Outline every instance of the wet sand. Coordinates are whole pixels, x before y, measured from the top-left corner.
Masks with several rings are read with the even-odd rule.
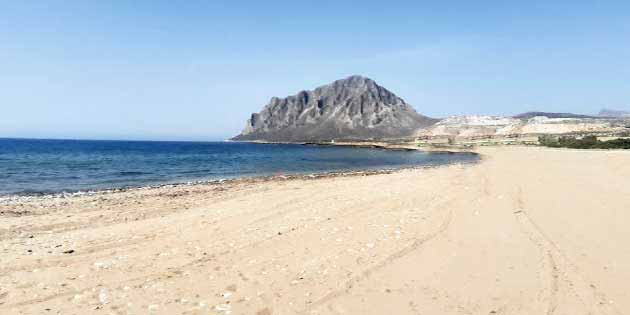
[[[364,176],[303,177],[282,179],[174,186],[62,198],[25,198],[0,202],[0,314],[486,314],[630,314],[630,228],[630,152],[558,150],[533,147],[480,148],[484,160],[478,164],[407,170]]]

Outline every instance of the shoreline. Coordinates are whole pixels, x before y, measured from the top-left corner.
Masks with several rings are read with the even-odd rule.
[[[361,176],[383,174],[391,173],[399,170],[410,169],[418,169],[445,166],[455,164],[466,164],[477,163],[481,161],[481,155],[472,150],[460,151],[425,151],[418,147],[413,147],[369,142],[365,144],[353,143],[342,143],[336,144],[314,143],[305,142],[301,143],[277,142],[243,141],[231,141],[264,145],[269,144],[287,144],[307,146],[339,146],[372,149],[379,149],[391,151],[416,151],[434,154],[445,154],[466,153],[476,155],[479,160],[472,162],[466,162],[448,163],[441,165],[409,165],[397,167],[382,167],[371,169],[360,169],[362,168],[344,170],[296,173],[290,173],[279,175],[266,175],[238,176],[230,178],[203,180],[194,180],[159,184],[137,185],[92,189],[86,190],[46,192],[0,194],[0,204],[12,201],[27,200],[38,198],[48,199],[53,198],[69,198],[77,196],[88,196],[108,194],[138,190],[157,189],[165,187],[172,187],[202,185],[218,185],[226,183],[254,183],[278,180],[286,180],[293,179],[334,177]]]
[[[314,146],[322,146],[326,147],[335,146],[361,148],[368,148],[395,151],[417,151],[431,153],[464,153],[468,152],[472,153],[476,153],[476,147],[461,147],[425,146],[419,146],[415,143],[396,140],[390,140],[393,142],[381,141],[373,141],[369,140],[361,141],[360,140],[354,141],[322,142],[315,141],[313,142],[294,142],[272,141],[258,140],[240,141],[230,140],[230,142],[240,143],[263,144],[284,144],[291,145]]]
[[[159,184],[135,185],[85,190],[48,192],[0,194],[0,205],[10,202],[30,200],[38,198],[45,199],[61,199],[84,196],[102,195],[133,191],[138,191],[154,189],[203,185],[208,185],[212,186],[224,184],[249,183],[256,183],[283,180],[291,180],[338,177],[363,176],[386,174],[409,169],[420,169],[440,167],[459,164],[466,165],[483,162],[484,155],[479,152],[483,148],[499,148],[503,147],[522,148],[539,148],[552,151],[591,152],[621,152],[630,150],[616,149],[583,149],[522,145],[511,145],[477,146],[466,148],[417,146],[410,143],[398,142],[392,143],[376,141],[354,141],[332,143],[328,142],[277,142],[256,140],[252,141],[239,141],[229,140],[228,142],[259,144],[263,145],[284,144],[290,145],[330,147],[335,146],[385,150],[390,151],[415,151],[433,154],[472,154],[478,157],[478,161],[468,162],[461,162],[439,165],[412,165],[388,168],[362,169],[296,173],[289,173],[281,175],[267,175],[239,176],[231,178],[185,181]]]
[[[29,201],[39,199],[66,199],[78,197],[89,196],[109,195],[113,194],[138,191],[158,190],[165,188],[192,187],[197,186],[213,186],[247,184],[253,184],[269,182],[300,180],[312,180],[330,178],[364,176],[370,176],[384,174],[391,174],[395,172],[407,170],[416,170],[446,167],[453,165],[473,165],[482,161],[482,157],[479,153],[469,152],[478,156],[478,161],[448,163],[436,165],[413,165],[390,168],[360,169],[353,170],[331,171],[316,172],[296,173],[277,175],[260,175],[211,180],[201,180],[184,182],[134,186],[128,186],[116,188],[106,188],[100,189],[59,192],[24,194],[16,194],[0,195],[0,205],[4,205],[15,202]]]

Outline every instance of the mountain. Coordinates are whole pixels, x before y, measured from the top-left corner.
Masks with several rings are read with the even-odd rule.
[[[320,141],[336,139],[358,140],[365,139],[399,138],[413,135],[416,130],[434,124],[437,120],[418,114],[414,109],[398,96],[377,84],[373,80],[360,76],[352,76],[317,88],[311,91],[302,91],[295,95],[284,98],[273,97],[260,113],[252,114],[241,134],[231,139],[242,141],[260,140],[267,141]]]
[[[609,109],[603,109],[599,112],[598,116],[602,117],[617,118],[626,118],[630,117],[630,111],[615,110]]]
[[[550,118],[595,118],[597,117],[586,115],[577,114],[569,113],[563,113],[543,112],[528,112],[524,113],[513,116],[513,118],[522,119],[528,119],[539,116],[544,116]]]

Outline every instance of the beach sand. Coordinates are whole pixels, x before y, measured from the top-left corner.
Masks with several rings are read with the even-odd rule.
[[[630,152],[561,150],[532,147],[479,148],[484,160],[476,165],[457,165],[428,169],[406,170],[380,175],[261,181],[239,181],[227,183],[155,188],[68,198],[24,198],[0,203],[0,314],[468,314],[630,314]]]

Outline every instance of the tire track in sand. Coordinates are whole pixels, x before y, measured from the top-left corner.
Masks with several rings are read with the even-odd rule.
[[[520,226],[522,232],[540,251],[544,257],[545,264],[549,280],[545,290],[547,294],[545,299],[547,303],[547,309],[545,314],[550,315],[554,314],[560,307],[565,306],[559,301],[572,297],[581,305],[580,309],[586,310],[586,314],[621,314],[608,303],[608,300],[603,293],[598,291],[595,286],[585,279],[576,265],[570,261],[557,245],[531,217],[527,212],[523,196],[522,188],[518,187],[515,200],[517,207],[514,214]]]
[[[297,314],[306,314],[315,309],[333,300],[346,294],[358,283],[367,279],[375,272],[382,269],[397,260],[404,257],[409,254],[418,249],[426,243],[434,239],[447,231],[451,223],[453,215],[453,211],[448,211],[445,218],[438,228],[434,231],[424,235],[416,237],[414,241],[393,253],[392,253],[380,261],[365,269],[359,275],[349,278],[342,287],[336,290],[330,292],[316,300]]]

